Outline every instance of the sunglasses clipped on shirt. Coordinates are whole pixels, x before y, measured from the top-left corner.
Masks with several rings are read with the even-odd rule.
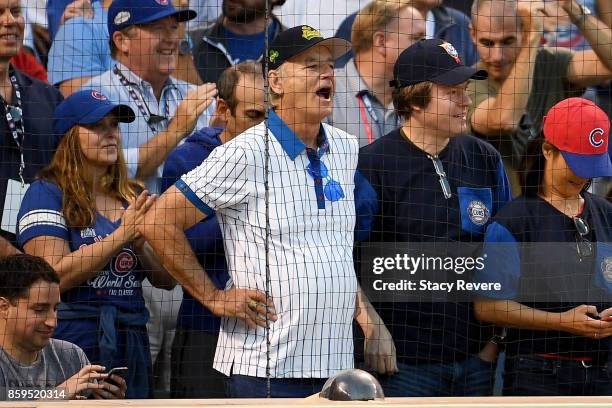
[[[447,177],[444,170],[443,165],[440,159],[436,156],[428,155],[434,166],[437,175],[438,175],[440,184],[443,192],[446,199],[450,199],[452,197],[451,188]]]
[[[582,258],[590,258],[593,254],[593,244],[587,239],[590,229],[586,221],[579,217],[574,217],[573,220],[577,231],[576,238],[576,248],[578,255]]]
[[[337,201],[345,197],[344,192],[340,183],[329,176],[329,172],[326,166],[323,161],[319,161],[319,166],[314,166],[312,162],[306,168],[307,172],[315,181],[320,180],[324,184],[323,189],[324,195],[327,200],[331,202]],[[314,168],[318,167],[318,169]]]

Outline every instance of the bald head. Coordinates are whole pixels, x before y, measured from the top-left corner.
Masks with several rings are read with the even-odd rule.
[[[517,12],[517,2],[514,0],[474,0],[471,8],[472,24],[477,27],[479,16],[491,20],[495,20],[498,22],[503,22],[503,20],[512,19],[520,25],[520,19]]]
[[[515,0],[475,0],[472,9],[472,23],[471,32],[473,40],[477,47],[481,60],[491,79],[502,82],[509,76],[521,49],[522,35],[520,18],[517,12],[517,4]]]

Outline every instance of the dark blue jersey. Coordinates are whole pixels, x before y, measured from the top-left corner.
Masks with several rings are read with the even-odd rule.
[[[369,242],[436,242],[482,242],[487,222],[511,197],[510,187],[498,152],[490,145],[471,136],[459,136],[452,138],[438,156],[450,188],[450,198],[445,195],[433,159],[407,139],[399,128],[360,150],[359,170],[376,194],[365,194],[358,204],[358,228],[369,227]],[[455,361],[479,350],[482,340],[488,340],[488,335],[476,321],[469,303],[410,303],[388,302],[374,305],[394,337],[399,361],[409,363],[420,361]],[[364,231],[356,231],[357,237],[365,237]]]
[[[41,236],[53,236],[67,241],[71,252],[83,246],[90,245],[105,238],[120,226],[120,220],[112,221],[97,212],[93,225],[83,228],[69,227],[62,213],[62,192],[55,184],[37,179],[29,188],[23,199],[18,216],[17,242],[22,246],[31,239]],[[138,258],[130,242],[124,246],[95,276],[62,293],[62,302],[67,303],[82,303],[91,306],[102,306],[108,304],[118,307],[121,311],[139,313],[145,311],[141,283],[145,276]]]
[[[562,312],[583,304],[593,304],[601,311],[612,306],[612,204],[602,198],[585,193],[585,207],[580,217],[590,227],[587,235],[580,237],[573,219],[560,212],[540,197],[520,197],[501,210],[487,230],[484,250],[487,255],[484,269],[474,275],[474,282],[499,282],[502,286],[501,291],[480,291],[479,295],[491,298],[517,301],[527,306],[551,312]],[[601,351],[607,351],[607,341],[594,340],[558,331],[538,331],[523,329],[508,329],[507,342],[508,355],[543,353],[568,353],[578,357],[591,356],[598,358]],[[585,240],[592,244],[593,252],[590,256],[584,256],[586,251],[579,252],[579,243]]]
[[[191,246],[197,256],[199,261],[217,288],[224,289],[229,278],[226,261],[222,234],[216,216],[212,215],[192,227],[185,232]],[[201,164],[217,146],[222,145],[219,136],[223,129],[213,128],[205,128],[196,132],[187,138],[184,143],[172,151],[165,162],[162,183],[162,192],[170,187],[182,176]],[[179,312],[177,322],[178,326],[197,330],[218,331],[220,326],[220,318],[215,316],[198,302],[189,293],[185,291]]]

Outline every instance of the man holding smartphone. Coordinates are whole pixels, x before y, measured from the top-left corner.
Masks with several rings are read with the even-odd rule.
[[[79,347],[71,343],[51,338],[57,323],[57,307],[60,302],[59,278],[50,265],[40,258],[27,255],[16,255],[0,260],[0,400],[71,399],[84,399],[90,396],[96,399],[121,399],[125,397],[127,387],[120,371],[105,373],[105,367],[98,365],[91,365],[84,353]]]

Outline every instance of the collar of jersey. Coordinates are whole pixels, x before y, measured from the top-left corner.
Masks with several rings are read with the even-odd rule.
[[[289,157],[293,160],[299,155],[306,150],[306,146],[271,108],[268,112],[268,118],[267,125],[269,129],[281,145]],[[320,157],[324,154],[329,152],[329,143],[327,139],[323,125],[320,125],[320,130],[317,142],[319,147],[318,152],[318,156]]]

